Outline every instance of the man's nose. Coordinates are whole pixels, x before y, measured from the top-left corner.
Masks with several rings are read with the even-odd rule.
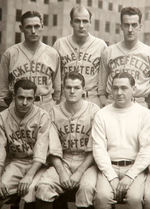
[[[132,25],[129,25],[129,29],[128,29],[130,33],[133,29]]]
[[[74,93],[74,88],[71,88],[71,93]]]
[[[80,26],[82,29],[83,25],[83,21],[80,21]]]
[[[119,87],[118,92],[119,95],[120,93],[121,95],[122,91]]]
[[[26,107],[27,103],[27,99],[25,98],[23,101],[23,105],[25,105]]]
[[[35,33],[35,29],[36,28],[32,27],[32,33]]]

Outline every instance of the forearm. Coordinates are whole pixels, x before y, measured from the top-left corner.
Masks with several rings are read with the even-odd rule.
[[[26,176],[31,177],[29,178],[33,178],[39,169],[42,165],[42,163],[40,162],[35,162],[37,161],[33,162],[33,163],[31,167],[27,173],[26,172]]]
[[[63,166],[62,161],[59,157],[53,156],[51,156],[51,161],[57,172],[60,177],[64,171],[64,167]]]
[[[93,163],[94,161],[91,151],[90,153],[87,153],[87,155],[83,163],[79,164],[81,165],[75,170],[83,174]]]
[[[1,179],[4,167],[0,165],[0,181]]]

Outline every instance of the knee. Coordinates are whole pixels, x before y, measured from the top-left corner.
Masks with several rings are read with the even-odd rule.
[[[55,192],[52,186],[50,185],[45,184],[42,184],[38,185],[36,193],[36,197],[37,199],[49,202],[53,202],[55,199],[54,197],[58,196]]]
[[[78,191],[81,192],[88,193],[92,193],[93,194],[95,190],[95,187],[93,185],[89,184],[81,184],[79,187]]]
[[[135,209],[136,207],[136,205],[140,205],[141,204],[143,200],[140,196],[132,194],[133,195],[129,194],[131,195],[127,195],[127,203],[130,205],[135,205]]]
[[[110,201],[111,200],[113,199],[113,192],[112,194],[108,192],[107,192],[104,190],[99,190],[101,191],[96,191],[94,199],[94,204],[95,206],[99,205],[103,206],[107,205]]]

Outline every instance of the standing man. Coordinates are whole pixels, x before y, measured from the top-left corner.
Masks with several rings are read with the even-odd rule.
[[[141,12],[138,8],[132,7],[126,7],[121,10],[121,28],[123,32],[124,40],[116,44],[109,46],[104,52],[102,56],[102,67],[101,83],[100,81],[101,86],[100,88],[102,93],[108,96],[108,101],[106,101],[106,97],[103,97],[103,105],[112,102],[112,85],[113,77],[118,73],[123,71],[130,73],[134,77],[135,81],[135,85],[134,100],[143,105],[147,106],[145,100],[148,96],[150,92],[150,47],[146,45],[138,40],[138,35],[141,29],[141,22],[142,16]]]
[[[22,43],[16,44],[6,50],[2,57],[1,61],[0,72],[0,108],[4,110],[7,106],[4,100],[8,97],[9,93],[9,86],[13,87],[14,83],[18,80],[23,78],[28,79],[34,82],[37,86],[37,90],[35,99],[35,103],[48,111],[54,105],[54,101],[58,102],[60,97],[61,81],[59,63],[60,63],[59,58],[57,51],[53,48],[41,42],[41,37],[43,28],[43,24],[41,15],[36,11],[28,11],[22,15],[20,29],[23,34],[25,39]]]
[[[46,161],[48,147],[49,135],[50,119],[48,113],[44,110],[40,108],[33,104],[36,92],[36,84],[29,80],[20,80],[15,83],[14,88],[14,106],[11,105],[9,108],[0,113],[0,206],[2,207],[4,203],[11,199],[13,195],[17,195],[25,198],[33,181],[33,179],[39,169]],[[30,205],[25,205],[25,209],[30,208]],[[7,164],[5,162],[7,157]]]
[[[76,72],[70,72],[65,75],[64,80],[64,93],[66,100],[53,108],[52,111],[52,121],[57,130],[58,136],[50,133],[50,142],[49,151],[51,155],[51,159],[53,166],[48,169],[43,175],[39,182],[36,195],[38,200],[36,201],[37,203],[36,209],[48,209],[53,201],[66,191],[70,191],[73,189],[77,188],[76,197],[76,205],[78,209],[83,208],[93,209],[93,199],[97,177],[97,169],[94,163],[92,153],[92,144],[90,136],[93,119],[95,114],[99,109],[99,108],[96,104],[86,101],[81,97],[84,92],[84,86],[85,84],[84,77],[80,74]]]
[[[135,102],[132,102],[132,98],[135,85],[135,80],[128,72],[123,72],[115,75],[113,79],[112,88],[112,92],[114,100],[114,103],[106,106],[97,113],[95,117],[92,130],[93,146],[93,152],[94,158],[99,169],[95,199],[95,209],[111,209],[111,204],[115,204],[117,201],[122,202],[125,198],[129,209],[142,209],[144,190],[144,185],[146,177],[144,171],[150,163],[150,113],[148,109]]]
[[[55,42],[54,47],[58,52],[61,58],[61,66],[63,78],[66,72],[76,71],[80,73],[84,76],[85,82],[85,95],[86,99],[97,104],[100,107],[100,93],[98,88],[100,80],[100,68],[101,54],[104,49],[106,45],[104,41],[89,34],[89,28],[91,24],[91,17],[92,15],[90,11],[84,7],[80,5],[80,6],[73,7],[70,13],[70,19],[71,17],[70,23],[73,29],[73,34],[59,39]]]

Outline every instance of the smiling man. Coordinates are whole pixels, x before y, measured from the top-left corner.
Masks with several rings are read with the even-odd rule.
[[[8,97],[12,92],[9,91],[11,86],[13,91],[13,86],[16,81],[23,78],[28,79],[34,82],[37,86],[37,90],[35,100],[35,104],[39,106],[48,111],[49,111],[54,104],[54,101],[59,101],[60,97],[61,85],[60,68],[60,60],[57,51],[53,48],[41,42],[41,38],[43,30],[43,21],[40,13],[36,11],[27,11],[22,15],[21,20],[20,30],[24,35],[24,41],[18,44],[16,44],[7,49],[3,55],[1,60],[0,71],[0,86],[1,90],[0,95],[0,109],[3,109],[7,107],[5,102]]]
[[[93,209],[93,200],[95,189],[96,182],[97,178],[97,169],[94,164],[92,153],[92,142],[90,136],[92,124],[93,119],[95,114],[100,108],[95,104],[84,100],[82,97],[84,90],[85,83],[84,78],[81,74],[74,72],[69,73],[65,74],[64,81],[64,93],[66,101],[61,103],[53,108],[52,113],[52,119],[53,123],[57,130],[58,136],[50,134],[50,144],[49,148],[51,156],[51,160],[54,167],[50,167],[43,175],[39,182],[36,197],[37,195],[37,202],[36,209],[49,209],[52,202],[56,199],[62,194],[66,191],[77,190],[76,195],[76,204],[77,208],[82,209],[86,208]],[[61,204],[57,209],[63,208]]]
[[[102,84],[100,88],[104,95],[103,100],[103,105],[112,102],[113,97],[111,92],[112,88],[112,84],[113,78],[117,73],[122,72],[127,72],[131,74],[135,79],[135,83],[134,100],[140,103],[145,106],[147,106],[148,98],[150,91],[150,84],[149,80],[150,74],[150,47],[141,42],[138,37],[141,30],[142,25],[141,21],[142,17],[141,11],[137,8],[133,7],[126,7],[121,10],[120,20],[121,18],[121,29],[123,33],[123,40],[106,48],[106,49],[102,55],[102,63],[101,61],[102,67],[102,75],[100,76],[101,80],[100,84]]]
[[[15,194],[25,199],[33,180],[33,179],[39,169],[46,161],[48,147],[49,135],[50,119],[48,113],[44,110],[40,108],[33,104],[34,102],[37,87],[34,83],[29,80],[20,80],[15,83],[14,88],[14,106],[12,106],[0,113],[0,207],[2,207],[4,203],[11,199]],[[25,207],[27,209],[30,205],[27,204]]]
[[[129,209],[143,209],[144,184],[146,179],[146,175],[144,171],[150,164],[150,113],[148,109],[137,103],[132,102],[132,97],[135,90],[135,80],[129,73],[123,72],[115,75],[112,82],[112,94],[114,99],[113,103],[108,105],[96,113],[94,120],[92,131],[93,145],[93,154],[99,170],[96,189],[95,202],[95,209],[111,209],[113,204],[125,201]]]
[[[104,49],[106,45],[104,41],[91,35],[89,32],[91,24],[91,19],[92,15],[90,11],[81,5],[79,6],[73,7],[70,13],[70,24],[73,30],[72,34],[65,37],[59,39],[55,42],[54,47],[58,52],[61,58],[61,66],[63,78],[66,72],[76,71],[80,73],[84,76],[85,80],[85,99],[95,103],[99,106],[101,106],[100,99],[99,85],[100,79],[100,70],[101,54]]]

